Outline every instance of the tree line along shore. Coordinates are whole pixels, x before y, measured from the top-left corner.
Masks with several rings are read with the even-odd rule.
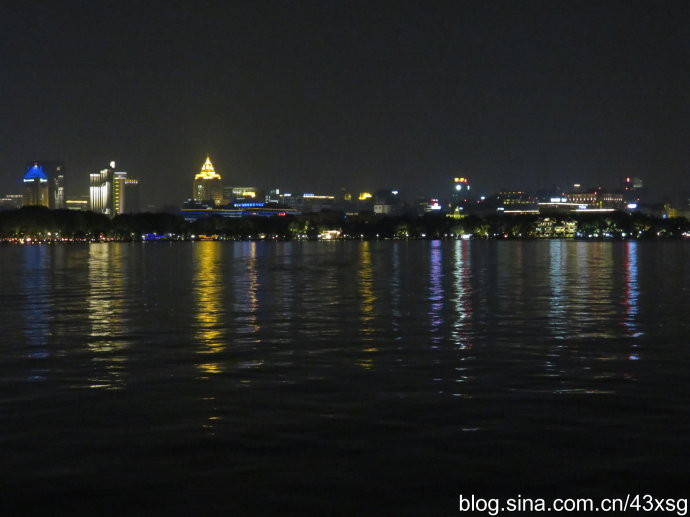
[[[81,241],[106,240],[129,241],[147,239],[191,240],[201,238],[229,239],[458,239],[609,238],[617,239],[644,238],[690,238],[690,221],[684,218],[660,218],[638,213],[615,212],[578,214],[574,213],[531,214],[450,217],[440,214],[427,214],[419,217],[366,214],[351,216],[336,212],[268,217],[226,218],[213,215],[189,222],[179,215],[164,213],[147,213],[125,214],[112,217],[87,211],[53,210],[42,207],[24,207],[20,209],[0,212],[0,238],[4,241]]]

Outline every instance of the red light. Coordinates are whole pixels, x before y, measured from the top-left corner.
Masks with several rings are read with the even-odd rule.
[[[286,216],[286,213],[284,212],[280,212],[279,211],[278,216],[283,217],[281,216]]]

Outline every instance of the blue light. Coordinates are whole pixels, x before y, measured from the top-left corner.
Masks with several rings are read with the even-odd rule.
[[[233,207],[252,208],[264,207],[265,203],[261,202],[248,202],[244,203],[234,203]]]
[[[46,174],[40,165],[36,164],[28,168],[24,176],[24,182],[30,182],[38,179],[42,182],[47,182],[48,178]]]

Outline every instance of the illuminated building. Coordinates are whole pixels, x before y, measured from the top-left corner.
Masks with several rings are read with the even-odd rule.
[[[88,196],[78,197],[80,198],[68,199],[65,200],[65,205],[68,210],[83,211],[87,211],[89,207],[89,201]]]
[[[36,160],[27,164],[27,168],[37,165],[43,169],[48,181],[48,207],[52,209],[61,209],[65,208],[64,177],[64,163],[57,161]]]
[[[376,214],[385,215],[399,215],[403,210],[403,204],[401,200],[399,191],[394,189],[384,189],[380,190],[377,190],[374,196],[373,212]]]
[[[257,202],[235,203],[232,208],[214,208],[192,201],[185,203],[180,211],[180,215],[187,221],[193,221],[210,216],[219,216],[227,218],[258,217],[283,217],[291,215],[298,215],[299,211],[293,208],[289,208],[269,206],[262,202]]]
[[[121,171],[115,171],[115,162],[111,161],[107,168],[103,169],[97,173],[90,173],[90,189],[89,194],[91,211],[111,216],[126,213],[130,213],[138,209],[138,180],[127,177],[127,172]]]
[[[496,211],[504,213],[524,214],[525,213],[538,213],[538,198],[521,191],[502,191],[497,194],[495,200],[496,204]]]
[[[441,213],[444,207],[443,206],[438,198],[421,198],[417,200],[417,214],[421,216],[427,213]]]
[[[553,218],[545,217],[547,218],[541,218],[535,222],[533,230],[533,235],[537,237],[548,238],[574,238],[577,228],[577,222],[573,220],[557,220]]]
[[[111,162],[109,167],[96,173],[90,173],[89,177],[90,179],[89,193],[90,209],[94,212],[110,215],[110,201],[112,185],[112,173],[114,168],[115,162]]]
[[[302,193],[302,203],[297,205],[296,208],[304,213],[317,213],[326,210],[332,210],[335,206],[335,196],[331,195],[322,195],[311,193]]]
[[[23,203],[24,194],[7,194],[7,195],[0,197],[0,210],[17,209],[21,207]]]
[[[198,202],[210,202],[216,206],[221,206],[223,199],[223,187],[221,183],[221,176],[215,172],[215,171],[208,155],[199,173],[195,175],[193,186],[193,199]]]
[[[626,177],[622,187],[625,201],[629,203],[639,203],[644,196],[645,190],[643,182],[640,178],[634,177]]]
[[[237,202],[251,201],[256,200],[258,193],[258,189],[254,187],[227,186],[223,188],[223,193],[222,198],[223,204],[231,204]]]
[[[355,207],[356,211],[360,213],[365,212],[369,212],[373,211],[373,205],[374,203],[373,194],[369,192],[360,192],[357,198],[357,202],[355,203]]]
[[[114,214],[120,214],[136,212],[139,210],[139,180],[127,177],[127,172],[114,172],[113,177],[113,197],[112,201]]]
[[[28,167],[23,179],[24,188],[23,201],[23,206],[42,206],[49,207],[49,195],[48,178],[42,167],[35,162],[33,165]]]
[[[619,208],[623,208],[623,194],[614,192],[609,192],[600,187],[598,187],[587,192],[567,194],[566,198],[568,203],[576,203],[580,205],[586,205],[586,208],[611,208],[615,209]]]
[[[460,205],[470,200],[470,193],[471,187],[469,179],[465,177],[455,177],[453,182],[451,199],[453,204]]]
[[[280,190],[281,189],[276,188],[275,189],[271,189],[267,191],[264,198],[266,203],[279,203],[281,200],[280,195],[281,197]]]

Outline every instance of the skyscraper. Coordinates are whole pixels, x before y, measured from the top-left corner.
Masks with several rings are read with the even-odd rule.
[[[465,177],[454,177],[453,188],[451,196],[451,201],[453,205],[457,207],[466,205],[471,199],[470,189],[471,187],[469,179]]]
[[[127,172],[121,171],[115,171],[115,162],[111,161],[108,167],[97,173],[90,173],[90,206],[92,211],[112,216],[125,213],[130,213],[138,210],[138,179],[127,178]]]
[[[52,209],[61,209],[65,208],[64,178],[65,169],[64,165],[61,161],[38,160],[27,164],[27,168],[37,165],[43,169],[48,181],[48,206]]]
[[[206,202],[210,202],[214,205],[218,206],[222,204],[223,194],[223,188],[220,175],[216,173],[212,164],[208,155],[200,171],[195,175],[193,187],[193,200],[201,203]]]
[[[23,179],[24,188],[23,201],[23,206],[33,206],[37,205],[49,207],[49,196],[48,177],[41,166],[36,163],[28,167]]]

